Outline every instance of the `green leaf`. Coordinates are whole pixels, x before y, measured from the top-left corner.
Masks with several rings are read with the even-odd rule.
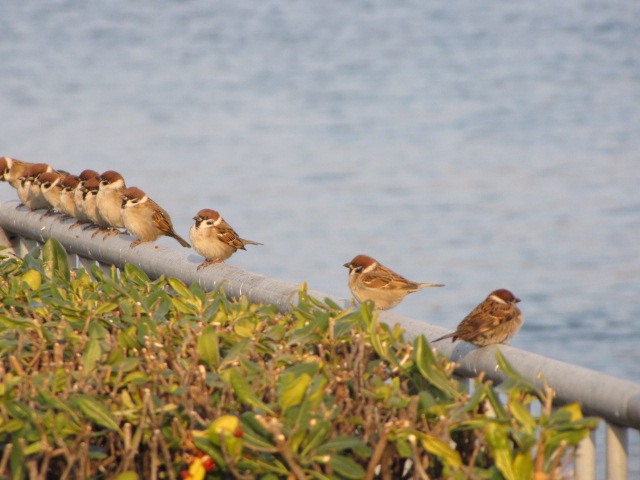
[[[68,282],[70,281],[70,271],[67,253],[56,238],[51,238],[46,241],[43,247],[43,268],[46,275],[50,278],[58,277]]]
[[[311,377],[307,374],[303,373],[295,379],[288,385],[282,388],[279,401],[283,413],[285,413],[289,408],[302,402],[307,389],[311,381]],[[281,378],[286,379],[286,375]]]
[[[181,297],[172,297],[171,302],[176,310],[180,311],[179,312],[191,315],[197,315],[198,313],[197,309],[183,298]]]
[[[125,385],[132,384],[137,385],[141,385],[150,382],[151,380],[146,374],[140,371],[133,371],[126,375],[122,382]]]
[[[518,480],[513,468],[512,457],[512,453],[507,436],[508,427],[494,423],[487,425],[487,440],[492,448],[496,466],[507,480]]]
[[[449,377],[444,373],[437,363],[432,351],[428,343],[423,335],[418,335],[414,342],[414,361],[420,373],[433,385],[443,392],[447,394],[451,397],[455,398],[460,396],[460,392],[454,388]]]
[[[360,450],[365,445],[362,441],[355,437],[351,436],[339,436],[332,438],[317,448],[317,454],[334,453],[340,452],[348,449],[356,450]]]
[[[314,449],[324,441],[327,437],[331,430],[331,424],[327,421],[323,420],[319,420],[312,428],[307,437],[307,442],[304,448],[301,453],[303,457],[310,453]]]
[[[3,325],[12,329],[26,330],[34,325],[32,321],[24,319],[16,318],[10,318],[4,315],[0,315],[0,325]]]
[[[216,369],[220,359],[219,344],[219,340],[215,325],[209,325],[204,330],[197,341],[197,348],[198,354],[203,361],[213,369]]]
[[[284,370],[283,374],[285,375],[290,373],[297,377],[299,375],[303,373],[313,376],[317,373],[320,367],[318,363],[312,362],[306,362],[304,363],[300,363],[292,366]]]
[[[185,283],[178,279],[171,277],[167,280],[170,285],[179,295],[188,299],[192,299],[194,297],[191,291],[186,287]]]
[[[89,341],[82,358],[83,367],[86,373],[91,373],[95,368],[97,362],[100,358],[102,354],[102,350],[100,344],[98,340],[92,337]]]
[[[378,315],[374,315],[368,325],[368,329],[370,337],[370,341],[375,350],[379,357],[383,359],[387,359],[387,354],[386,350],[383,346],[378,330],[379,330],[379,319]]]
[[[11,433],[17,431],[21,429],[25,426],[25,422],[20,419],[15,418],[7,421],[0,425],[0,433]]]
[[[529,452],[522,454],[524,453],[517,454],[513,463],[515,476],[519,479],[526,479],[533,478],[534,472],[534,465],[531,456],[530,452]]]
[[[140,347],[140,345],[134,336],[135,332],[135,326],[132,326],[124,330],[119,331],[117,335],[118,343],[120,346],[126,349],[136,349]]]
[[[14,480],[20,480],[26,478],[25,471],[25,458],[21,448],[13,448],[11,452],[10,461],[10,470],[12,474],[11,479]],[[19,438],[14,434],[13,443],[15,446],[19,445]]]
[[[231,363],[242,357],[246,355],[252,345],[248,338],[243,340],[236,342],[228,351],[224,358],[222,363],[226,365],[226,364]]]
[[[273,452],[277,452],[277,448],[263,437],[261,436],[252,429],[247,429],[243,428],[243,436],[242,438],[247,448],[254,448],[258,450],[263,452],[272,450]]]
[[[424,448],[430,453],[438,457],[450,467],[457,468],[461,466],[462,462],[459,452],[458,452],[442,441],[430,435],[421,436],[421,441]]]
[[[344,477],[350,479],[360,479],[364,477],[366,472],[363,467],[350,458],[340,455],[334,454],[330,456],[330,465],[335,472]]]
[[[240,402],[248,404],[252,406],[263,410],[275,416],[275,412],[257,397],[244,375],[236,368],[230,369],[230,382],[234,391]]]
[[[509,377],[509,381],[503,382],[500,386],[500,390],[509,390],[515,386],[519,386],[520,388],[531,392],[540,398],[544,398],[544,394],[541,390],[528,380],[523,377],[504,357],[498,348],[495,348],[495,353],[496,359],[501,370]]]
[[[255,417],[256,413],[249,411],[244,413],[240,416],[243,426],[243,430],[250,430],[255,431],[258,436],[265,438],[269,438],[271,435],[269,431],[263,427],[263,426]]]
[[[489,403],[492,408],[496,419],[508,419],[509,417],[506,411],[495,390],[492,385],[488,384],[485,390],[486,396]]]
[[[22,275],[21,280],[32,290],[39,290],[41,286],[42,282],[42,275],[38,271],[34,269],[30,269]]]
[[[212,444],[212,443],[208,438],[204,437],[196,436],[194,438],[194,442],[197,448],[211,457],[215,462],[221,469],[226,469],[226,463],[222,454],[218,448]]]
[[[110,302],[106,302],[108,303],[103,303],[100,305],[95,309],[94,314],[98,315],[110,312],[118,308],[118,304]]]
[[[517,395],[515,392],[510,396],[508,406],[510,411],[515,418],[522,426],[526,434],[532,434],[536,427],[536,421],[526,407],[516,396]]]
[[[131,264],[125,264],[124,271],[125,277],[129,278],[132,282],[138,285],[143,286],[147,285],[151,282],[148,276],[142,269],[135,265]]]
[[[139,478],[138,474],[134,471],[129,471],[119,474],[116,478],[115,476],[115,480],[139,480]]]
[[[97,424],[110,430],[113,430],[122,433],[111,413],[96,397],[82,395],[73,399],[73,402],[82,413]]]

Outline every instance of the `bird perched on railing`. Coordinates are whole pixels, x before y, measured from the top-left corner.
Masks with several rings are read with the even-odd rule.
[[[33,164],[8,157],[0,157],[0,180],[8,182],[16,191],[21,182],[20,179],[24,174],[25,170]]]
[[[177,234],[175,231],[169,214],[150,198],[141,190],[135,187],[130,187],[123,190],[121,194],[122,200],[122,213],[125,226],[128,231],[133,235],[139,239],[131,243],[130,247],[132,248],[144,242],[154,241],[161,236],[168,236],[174,238],[184,247],[190,247],[190,244]]]
[[[379,263],[374,259],[366,255],[357,255],[348,263],[343,266],[349,269],[349,288],[356,299],[360,302],[371,300],[375,303],[374,310],[388,310],[398,305],[406,295],[420,290],[425,287],[442,287],[444,284],[428,283],[419,283],[411,281],[405,278]]]
[[[62,183],[63,175],[58,172],[53,171],[51,172],[46,172],[40,175],[35,181],[39,186],[42,194],[49,205],[49,211],[44,215],[51,215],[55,212],[63,213],[61,207],[61,196],[63,189]]]
[[[103,173],[98,177],[100,181],[99,190],[97,194],[97,205],[99,214],[112,230],[107,235],[119,233],[118,228],[125,228],[122,212],[122,200],[121,195],[126,186],[124,179],[120,173],[110,170]]]
[[[60,196],[60,208],[61,212],[73,218],[77,218],[78,210],[75,201],[75,191],[79,183],[79,177],[74,175],[68,175],[61,181],[62,189]]]
[[[436,342],[449,338],[453,341],[460,339],[479,346],[483,346],[495,344],[505,344],[517,333],[523,322],[523,316],[516,304],[521,300],[515,297],[513,293],[505,289],[500,289],[494,291],[469,314],[463,319],[454,332],[434,340]]]
[[[87,224],[92,223],[91,218],[85,213],[84,194],[84,187],[87,181],[98,176],[98,172],[90,169],[84,169],[78,177],[78,183],[74,191],[74,199],[76,207],[76,213],[75,217],[78,221],[68,228],[73,228],[81,224]]]
[[[50,165],[42,163],[29,165],[23,172],[23,176],[19,177],[20,183],[17,190],[20,201],[25,205],[32,210],[36,210],[45,208],[49,208],[49,204],[41,191],[39,184],[37,180],[42,173],[54,171]]]
[[[97,176],[86,181],[83,188],[83,195],[82,200],[83,210],[86,216],[91,220],[92,224],[83,228],[86,229],[93,227],[97,227],[99,229],[92,235],[94,236],[101,231],[106,231],[106,229],[111,227],[103,218],[98,211],[97,198],[100,185],[100,181]]]
[[[246,250],[245,246],[249,244],[254,245],[263,245],[257,242],[240,238],[233,228],[223,219],[217,211],[208,209],[201,209],[194,218],[195,224],[190,228],[189,237],[195,250],[201,255],[205,257],[205,261],[196,268],[200,269],[212,264],[222,262],[227,259],[239,249]]]

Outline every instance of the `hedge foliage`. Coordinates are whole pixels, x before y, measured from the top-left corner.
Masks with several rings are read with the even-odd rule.
[[[122,480],[167,478],[248,479],[485,479],[570,478],[575,445],[596,426],[597,420],[583,417],[577,404],[551,409],[552,392],[529,385],[496,353],[510,380],[497,389],[481,375],[468,385],[453,378],[454,365],[433,351],[423,336],[408,344],[400,328],[380,324],[369,303],[349,310],[302,295],[299,305],[290,314],[282,314],[272,305],[253,305],[245,298],[228,300],[222,291],[208,292],[173,278],[150,279],[138,268],[128,264],[123,271],[69,269],[66,254],[58,242],[51,240],[22,260],[5,256],[1,263],[0,308],[0,478],[22,479],[115,478]]]

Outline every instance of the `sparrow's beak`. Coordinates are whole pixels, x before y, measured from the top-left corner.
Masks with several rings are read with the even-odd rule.
[[[515,303],[517,303],[521,302],[521,299],[517,298],[515,298]]]
[[[346,268],[350,268],[350,263],[346,263],[342,266]]]

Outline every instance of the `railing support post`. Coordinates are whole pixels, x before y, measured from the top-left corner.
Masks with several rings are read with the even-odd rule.
[[[576,477],[580,480],[596,480],[596,469],[595,467],[596,463],[595,432],[594,430],[591,434],[583,439],[578,446],[575,462],[575,467]]]
[[[606,427],[606,478],[609,480],[627,480],[628,462],[628,432],[627,428],[615,425],[607,422]]]

